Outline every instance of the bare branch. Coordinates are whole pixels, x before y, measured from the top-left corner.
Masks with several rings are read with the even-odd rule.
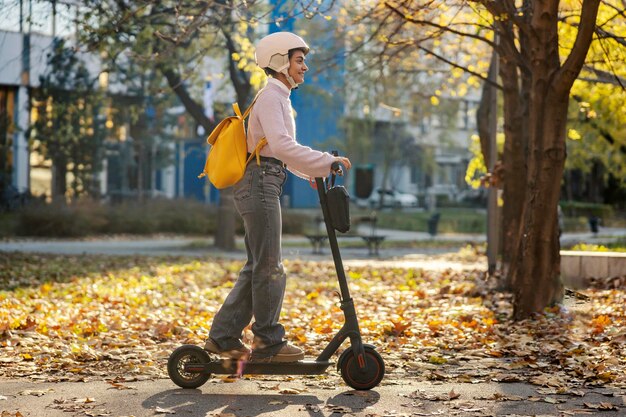
[[[622,87],[622,89],[626,89],[626,79],[619,76],[613,72],[609,72],[588,66],[583,67],[587,71],[592,72],[598,77],[594,79],[581,78],[579,79],[591,82],[609,84],[618,85]]]
[[[499,89],[503,88],[498,84],[493,82],[486,77],[481,74],[471,70],[463,66],[453,62],[434,52],[421,46],[416,46],[421,50],[432,56],[437,59],[455,68],[458,68],[462,70],[479,78],[485,82]]]
[[[624,6],[625,7],[621,9],[609,3],[605,2],[602,3],[606,6],[613,8],[616,12],[615,14],[600,24],[598,24],[598,27],[602,27],[604,26],[614,19],[620,16],[626,17],[626,3],[625,5],[623,1]]]
[[[602,40],[599,40],[600,47],[603,49],[604,54],[607,59],[606,58],[606,63],[609,67],[611,69],[611,73],[615,75],[615,78],[619,85],[624,89],[624,85],[621,81],[619,77],[617,77],[617,71],[614,69],[613,64],[609,57],[609,53]]]
[[[481,4],[495,17],[500,19],[512,21],[519,30],[527,35],[531,35],[532,31],[529,25],[522,17],[525,12],[523,9],[517,9],[513,0],[500,1],[488,0],[469,0],[470,3],[473,2]]]
[[[598,27],[596,29],[596,33],[600,39],[611,39],[623,46],[626,46],[626,39],[623,37],[618,36],[612,33]]]
[[[593,38],[593,34],[596,27],[596,23],[600,0],[587,0],[583,2],[579,29],[574,44],[570,53],[563,66],[559,69],[556,79],[560,79],[564,81],[557,86],[557,90],[562,94],[567,94],[575,80],[578,76],[583,65],[590,45]]]
[[[483,37],[469,33],[463,32],[452,28],[448,26],[440,25],[430,21],[417,19],[407,16],[401,11],[396,7],[387,2],[386,1],[385,6],[391,10],[396,14],[406,21],[414,24],[421,25],[430,26],[438,29],[443,32],[447,32],[461,36],[476,39],[485,43],[493,47],[494,46],[493,42]]]

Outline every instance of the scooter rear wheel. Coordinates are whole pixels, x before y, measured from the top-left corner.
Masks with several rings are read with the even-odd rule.
[[[210,362],[209,354],[203,349],[194,345],[184,345],[176,349],[170,356],[167,365],[168,374],[171,380],[177,385],[182,388],[197,388],[207,382],[210,377],[209,373],[185,372],[185,364],[206,363]]]
[[[356,390],[368,390],[377,386],[384,377],[385,369],[384,361],[378,352],[372,346],[364,346],[365,353],[364,357],[366,364],[366,370],[360,368],[357,360],[352,349],[341,356],[339,366],[341,375],[345,383]]]

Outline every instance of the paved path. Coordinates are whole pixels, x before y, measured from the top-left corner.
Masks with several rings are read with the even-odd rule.
[[[73,240],[69,239],[20,239],[0,241],[0,251],[9,252],[13,251],[64,254],[68,254],[151,255],[173,255],[206,256],[211,255],[229,258],[242,258],[244,254],[243,250],[228,252],[220,251],[211,246],[211,238],[158,236],[148,238],[126,237],[104,238]],[[377,229],[377,234],[385,236],[387,242],[433,242],[433,245],[420,245],[413,247],[399,244],[381,249],[379,256],[374,257],[369,255],[365,247],[341,247],[343,260],[363,260],[370,259],[385,260],[412,259],[417,261],[426,259],[428,255],[456,252],[465,243],[480,243],[485,241],[485,235],[455,234],[445,234],[432,237],[426,233],[383,229]],[[297,236],[284,236],[283,253],[285,258],[290,259],[330,260],[330,249],[326,247],[323,254],[313,254],[311,246],[305,237]],[[602,228],[597,235],[590,233],[566,233],[561,238],[562,244],[575,242],[596,243],[626,236],[626,229]],[[244,244],[240,236],[237,240],[240,247]]]
[[[197,390],[181,390],[168,380],[126,382],[115,385],[104,381],[81,383],[35,383],[24,380],[0,380],[0,412],[2,416],[60,417],[65,416],[133,416],[138,417],[159,415],[236,417],[257,416],[320,417],[327,416],[389,417],[406,416],[564,416],[598,413],[609,417],[626,415],[621,391],[604,388],[586,389],[570,395],[547,394],[540,387],[528,384],[483,382],[472,384],[433,383],[390,379],[371,391],[353,391],[344,385],[321,382],[312,377],[266,379],[256,377],[229,383],[214,378]],[[602,403],[605,408],[616,407],[613,411],[601,411],[588,407],[600,407]]]

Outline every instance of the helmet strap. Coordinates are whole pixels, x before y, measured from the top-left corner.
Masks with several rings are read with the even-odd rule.
[[[288,68],[285,68],[282,72],[286,77],[287,80],[291,87],[291,89],[295,89],[298,88],[298,84],[294,81],[293,77],[291,77],[288,73]]]

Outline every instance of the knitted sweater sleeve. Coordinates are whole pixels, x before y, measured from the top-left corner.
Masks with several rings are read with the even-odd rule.
[[[327,176],[334,158],[331,154],[318,151],[298,143],[290,131],[295,132],[294,122],[288,100],[281,100],[278,96],[271,94],[262,94],[255,105],[256,109],[261,109],[258,114],[258,119],[267,140],[271,155],[283,161],[291,172],[303,178],[310,178]]]

